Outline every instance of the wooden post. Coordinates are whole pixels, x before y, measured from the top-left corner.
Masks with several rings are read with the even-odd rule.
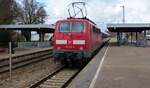
[[[10,81],[12,78],[12,44],[11,43],[13,42],[9,42],[9,71]]]

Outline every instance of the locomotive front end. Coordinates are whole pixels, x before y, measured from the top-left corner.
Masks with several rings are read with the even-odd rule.
[[[86,51],[87,53],[88,45],[88,37],[87,35],[88,33],[86,29],[87,25],[86,27],[86,22],[77,20],[68,20],[64,21],[60,21],[56,23],[56,25],[54,37],[54,58],[60,60],[69,60],[67,61],[73,60],[73,61],[82,59],[83,58],[88,55],[85,55]]]

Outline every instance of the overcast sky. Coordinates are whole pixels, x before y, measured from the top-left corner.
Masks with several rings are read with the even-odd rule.
[[[88,18],[92,19],[96,24],[104,30],[106,29],[105,25],[108,23],[121,23],[122,21],[122,10],[121,5],[122,7],[123,3],[125,4],[125,15],[126,23],[150,23],[150,0],[125,0],[125,3],[124,2],[124,0],[39,0],[39,1],[44,3],[46,7],[45,7],[49,16],[47,22],[48,24],[53,23],[60,19],[64,19],[64,18],[68,17],[67,7],[68,5],[69,4],[74,1],[85,1],[87,4]]]

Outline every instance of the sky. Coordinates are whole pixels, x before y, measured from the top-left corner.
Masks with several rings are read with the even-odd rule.
[[[38,1],[43,3],[48,14],[48,18],[46,22],[48,24],[52,24],[56,22],[58,20],[67,18],[69,16],[67,10],[69,4],[74,1],[83,1],[87,3],[86,8],[87,6],[87,11],[88,15],[87,17],[94,21],[98,26],[99,27],[104,31],[106,30],[106,24],[111,23],[122,23],[122,7],[121,7],[124,3],[125,7],[125,22],[128,23],[150,23],[150,10],[149,12],[150,6],[150,0],[38,0]]]

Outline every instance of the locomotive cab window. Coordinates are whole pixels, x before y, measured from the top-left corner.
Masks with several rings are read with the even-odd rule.
[[[70,25],[72,25],[71,30],[73,32],[83,32],[84,30],[84,23],[82,22],[74,22]]]
[[[62,32],[70,32],[70,23],[68,22],[63,22],[65,23],[60,23],[59,26],[59,31]]]
[[[60,23],[58,29],[59,27],[59,31],[62,32],[83,32],[84,30],[84,23],[82,22],[63,22],[65,23]]]

